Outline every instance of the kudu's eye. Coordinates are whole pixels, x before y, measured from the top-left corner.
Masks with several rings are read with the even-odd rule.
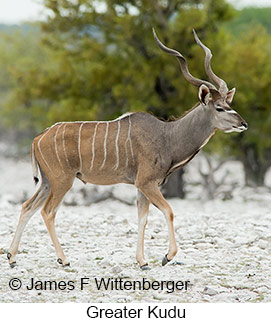
[[[220,112],[224,112],[224,109],[220,108],[216,108],[216,111]]]

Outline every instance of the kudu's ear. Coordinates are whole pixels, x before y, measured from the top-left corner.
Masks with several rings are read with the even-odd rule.
[[[198,96],[200,101],[203,105],[207,105],[209,102],[211,96],[210,91],[208,87],[206,85],[202,84],[199,89]]]
[[[229,90],[226,97],[226,102],[229,104],[231,104],[236,90],[234,87],[232,90],[231,88],[230,92]]]

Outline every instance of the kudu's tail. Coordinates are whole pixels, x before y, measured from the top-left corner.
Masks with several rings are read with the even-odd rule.
[[[31,148],[31,160],[32,164],[33,176],[35,184],[36,185],[38,184],[39,180],[39,165],[35,156],[34,147],[34,143],[33,141]]]

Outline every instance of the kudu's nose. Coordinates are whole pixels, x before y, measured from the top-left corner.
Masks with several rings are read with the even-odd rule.
[[[241,126],[246,127],[244,128],[248,129],[248,124],[246,122],[242,121],[241,124]]]

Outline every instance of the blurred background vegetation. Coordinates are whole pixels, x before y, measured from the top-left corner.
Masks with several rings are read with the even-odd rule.
[[[0,134],[2,138],[10,130],[19,145],[26,145],[29,149],[32,138],[45,128],[58,121],[87,120],[109,120],[129,111],[148,111],[159,117],[167,118],[173,115],[177,117],[197,103],[197,90],[183,78],[176,59],[161,52],[154,41],[151,29],[154,25],[161,40],[169,46],[178,50],[186,57],[192,74],[205,80],[203,51],[195,44],[192,32],[194,27],[203,42],[213,50],[213,70],[228,83],[229,88],[236,87],[237,91],[232,106],[242,115],[249,125],[249,130],[240,134],[217,134],[204,149],[209,154],[216,154],[222,160],[230,157],[240,161],[244,167],[246,184],[253,186],[263,185],[265,175],[271,164],[271,8],[247,8],[237,11],[225,0],[129,0],[43,0],[43,4],[51,13],[45,21],[14,26],[8,25],[0,25]],[[183,190],[183,178],[179,172],[173,191],[181,197]]]

